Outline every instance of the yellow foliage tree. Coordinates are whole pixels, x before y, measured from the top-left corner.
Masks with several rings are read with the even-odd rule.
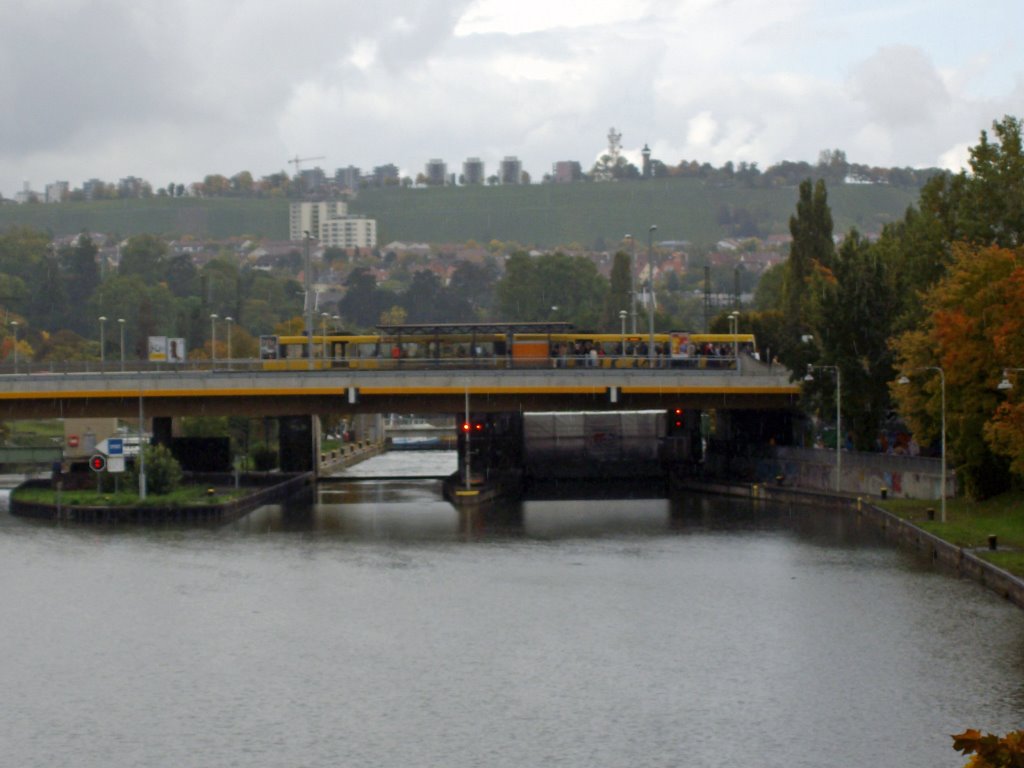
[[[938,436],[941,420],[941,379],[933,369],[940,368],[945,376],[947,439],[967,494],[978,499],[1006,489],[1008,458],[1024,472],[1024,432],[1014,430],[1024,417],[1000,406],[997,385],[1005,369],[1024,359],[1024,249],[1009,249],[996,246],[979,247],[960,243],[953,247],[953,260],[945,276],[923,295],[927,316],[924,325],[895,338],[896,369],[913,378],[914,386],[891,386],[891,394],[914,432],[925,440]]]
[[[960,734],[953,735],[953,748],[965,755],[971,755],[970,760],[965,764],[965,768],[1024,768],[1024,730],[1011,731],[1002,737],[989,733],[985,735],[974,729],[969,729]]]

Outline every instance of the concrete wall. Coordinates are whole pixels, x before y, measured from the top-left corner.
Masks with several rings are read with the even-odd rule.
[[[941,495],[941,459],[843,451],[841,456],[842,476],[839,490],[843,493],[878,496],[883,487],[892,498],[939,499]],[[772,449],[772,455],[753,459],[733,460],[733,470],[748,478],[760,483],[773,483],[781,476],[783,485],[822,491],[835,491],[836,454],[834,450],[778,447]],[[956,487],[955,474],[947,471],[946,486],[947,499],[955,496]]]

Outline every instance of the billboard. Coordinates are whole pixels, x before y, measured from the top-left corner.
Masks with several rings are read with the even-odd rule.
[[[176,337],[150,336],[148,340],[148,359],[152,362],[163,362],[180,363],[185,361],[186,355],[185,339]]]
[[[278,358],[278,337],[275,335],[260,335],[260,360],[274,360]]]

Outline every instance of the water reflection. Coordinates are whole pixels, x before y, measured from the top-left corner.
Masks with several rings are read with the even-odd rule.
[[[65,526],[0,519],[0,598],[6,623],[0,677],[14,708],[0,727],[6,765],[123,765],[126,753],[156,755],[161,766],[202,764],[263,766],[298,765],[594,766],[744,765],[821,768],[896,764],[913,768],[963,765],[949,747],[948,734],[968,726],[1005,731],[1024,717],[1024,614],[972,582],[947,577],[876,541],[851,515],[712,497],[664,498],[655,493],[592,486],[585,499],[554,499],[551,493],[472,512],[459,512],[440,498],[440,483],[428,477],[383,483],[363,475],[216,529]]]

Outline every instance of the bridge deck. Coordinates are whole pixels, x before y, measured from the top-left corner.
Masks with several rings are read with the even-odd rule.
[[[800,386],[790,381],[790,371],[745,360],[741,371],[685,368],[626,369],[610,368],[532,369],[347,369],[266,371],[236,366],[211,369],[164,367],[120,372],[37,372],[0,375],[0,418],[18,418],[138,415],[139,399],[144,398],[146,416],[249,414],[255,416],[339,412],[461,412],[467,394],[475,411],[591,409],[630,409],[676,407],[778,408],[791,406],[799,395]]]

